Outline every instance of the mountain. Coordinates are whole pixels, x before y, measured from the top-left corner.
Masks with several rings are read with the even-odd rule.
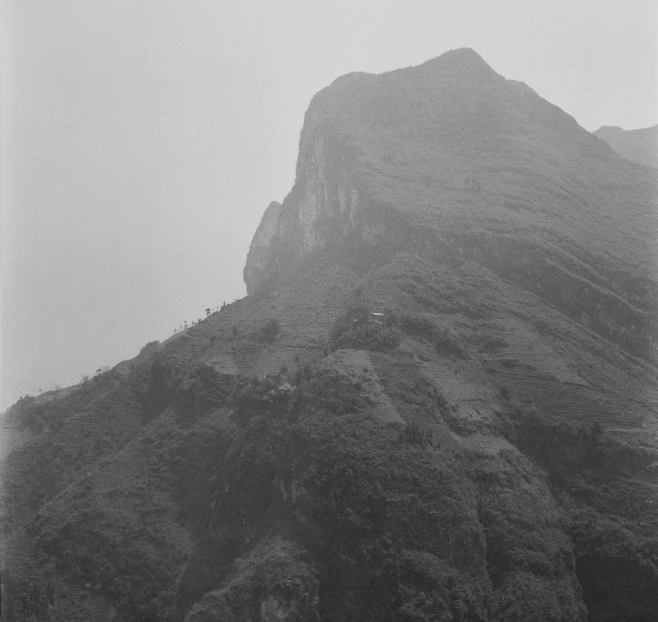
[[[606,142],[617,153],[628,160],[647,166],[658,168],[658,125],[652,127],[633,130],[625,130],[619,127],[603,126],[594,132],[595,136]]]
[[[16,442],[3,465],[3,613],[9,619],[238,621],[587,620],[655,620],[658,616],[658,422],[655,241],[657,172],[627,161],[525,85],[499,76],[474,51],[462,48],[417,66],[378,75],[359,73],[342,76],[314,97],[303,121],[295,183],[285,200],[269,204],[252,242],[244,272],[249,295],[161,343],[149,343],[137,357],[61,394],[21,399],[5,416]]]

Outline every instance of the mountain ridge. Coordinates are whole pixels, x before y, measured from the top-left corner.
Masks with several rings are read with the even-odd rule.
[[[650,127],[632,130],[628,130],[615,126],[603,126],[592,133],[610,145],[613,150],[624,158],[633,162],[658,169],[658,124]]]

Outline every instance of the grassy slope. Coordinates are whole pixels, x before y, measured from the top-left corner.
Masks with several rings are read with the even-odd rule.
[[[305,269],[269,297],[237,302],[165,345],[144,367],[130,371],[119,387],[139,403],[128,438],[120,436],[129,409],[112,410],[118,388],[100,394],[85,415],[91,423],[103,415],[104,427],[91,425],[85,437],[90,444],[101,431],[117,443],[104,454],[76,453],[80,465],[33,502],[17,499],[9,513],[18,537],[9,547],[27,553],[7,574],[37,577],[44,593],[54,584],[58,606],[83,618],[117,607],[127,619],[171,616],[196,620],[230,610],[237,620],[243,611],[287,612],[289,619],[420,619],[440,615],[520,620],[539,607],[545,620],[584,617],[583,594],[590,609],[607,588],[609,619],[628,614],[628,602],[640,602],[639,620],[653,607],[647,583],[653,580],[656,514],[649,501],[655,494],[655,438],[645,432],[655,421],[651,404],[638,389],[654,383],[650,368],[527,293],[480,268],[450,270],[410,256],[403,256],[362,278],[347,267]],[[334,318],[349,301],[352,284],[360,283],[366,297],[393,310],[404,337],[397,350],[358,355],[315,367]],[[54,470],[32,460],[50,444],[70,452],[80,444],[73,432],[80,415],[68,412],[61,427],[53,426],[11,455],[10,469],[30,461],[29,477],[39,480]],[[287,369],[295,397],[269,397],[255,388],[240,398],[230,378],[208,370],[213,364],[222,373],[229,361],[245,377]],[[260,340],[259,330],[273,317],[290,318],[270,344]],[[376,412],[384,394],[407,425],[382,422]],[[598,530],[613,534],[609,553],[591,542]],[[9,490],[28,476],[28,471],[8,473]],[[619,584],[617,565],[638,580]],[[590,440],[593,421],[604,426],[600,439]],[[610,565],[610,577],[600,577],[601,563]]]

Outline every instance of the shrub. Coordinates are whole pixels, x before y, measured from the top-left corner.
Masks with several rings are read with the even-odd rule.
[[[431,340],[435,338],[436,329],[432,321],[425,317],[405,314],[400,317],[400,327],[405,333],[426,339]]]
[[[157,340],[153,340],[144,345],[140,350],[139,354],[144,354],[142,353],[153,351],[157,351],[160,344],[161,343]]]
[[[282,382],[280,375],[274,376],[269,375],[262,378],[257,377],[236,387],[234,394],[234,402],[237,407],[238,419],[244,425],[253,415],[266,413],[268,417],[285,415],[289,411],[293,401],[294,388],[287,382]]]
[[[399,437],[400,441],[421,447],[431,446],[433,442],[433,433],[430,427],[418,425],[420,424],[413,422],[407,424],[402,430]]]
[[[268,343],[272,343],[280,332],[281,328],[279,321],[276,319],[271,319],[261,328],[258,334],[258,340]]]
[[[343,315],[338,318],[331,329],[327,349],[329,353],[343,348],[368,349],[378,351],[387,351],[395,349],[400,344],[400,334],[396,326],[385,320],[381,323],[374,320],[371,310],[368,305],[362,302],[356,302],[349,307]]]
[[[465,353],[460,342],[459,335],[451,327],[445,327],[438,330],[435,345],[436,350],[440,353],[451,354],[456,356],[463,357]]]
[[[199,364],[194,369],[180,384],[177,389],[177,397],[179,402],[193,412],[200,413],[222,406],[231,395],[235,389],[232,377],[219,374],[211,365]]]

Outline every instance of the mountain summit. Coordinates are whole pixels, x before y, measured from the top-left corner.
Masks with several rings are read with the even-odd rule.
[[[278,274],[317,252],[368,248],[390,257],[403,251],[452,265],[475,259],[499,276],[513,280],[575,320],[585,317],[596,331],[640,357],[655,359],[657,290],[655,276],[654,200],[657,178],[628,164],[568,115],[523,84],[499,76],[471,49],[452,51],[422,65],[378,75],[348,74],[315,96],[304,120],[295,185],[281,206],[268,210],[254,240],[244,273],[249,293],[275,282]],[[617,319],[608,323],[601,314]]]
[[[658,372],[656,357],[656,171],[627,161],[526,85],[501,77],[473,51],[462,48],[412,68],[376,75],[356,73],[340,77],[314,97],[303,121],[295,183],[285,200],[268,205],[251,245],[244,272],[248,295],[161,343],[148,343],[138,356],[75,387],[19,401],[5,416],[13,441],[3,465],[3,613],[8,619],[297,622],[461,620],[501,622],[658,619]]]

